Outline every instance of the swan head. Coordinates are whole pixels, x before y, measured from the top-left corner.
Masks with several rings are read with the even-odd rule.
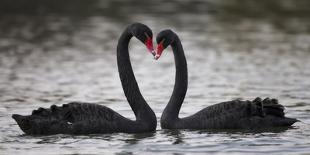
[[[153,35],[151,29],[147,26],[141,23],[134,23],[129,26],[130,31],[132,34],[134,36],[143,43],[144,43],[149,52],[154,56],[155,56],[155,52],[153,46]]]
[[[173,31],[168,29],[162,31],[157,35],[156,40],[157,44],[158,44],[156,49],[155,52],[154,58],[155,60],[159,59],[164,50],[170,45],[174,42],[175,35]]]

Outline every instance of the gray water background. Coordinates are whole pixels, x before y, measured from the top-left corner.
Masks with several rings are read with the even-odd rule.
[[[62,2],[44,0],[40,2],[35,0],[14,2],[5,0],[0,3],[0,91],[0,154],[147,154],[250,154],[263,154],[267,153],[280,154],[310,154],[310,43],[310,15],[309,2],[288,0],[280,1],[244,1],[240,0],[226,1],[138,1],[106,1],[102,0],[78,1],[69,0]],[[269,130],[260,132],[164,130],[158,125],[156,133],[128,134],[121,133],[79,136],[65,135],[41,136],[25,136],[10,116],[14,113],[27,114],[39,107],[48,107],[53,104],[59,105],[73,101],[93,102],[107,106],[129,118],[135,118],[124,96],[118,76],[116,61],[116,46],[118,38],[126,25],[136,21],[146,24],[153,30],[154,36],[163,29],[172,29],[178,34],[182,41],[188,63],[189,79],[189,86],[186,98],[180,113],[181,117],[190,115],[205,107],[221,102],[238,98],[251,100],[258,96],[276,98],[286,107],[287,116],[297,118],[303,122],[296,123],[292,129]],[[173,55],[170,48],[156,62],[139,41],[132,39],[130,46],[130,53],[135,75],[143,95],[156,114],[158,121],[173,89],[175,73]]]

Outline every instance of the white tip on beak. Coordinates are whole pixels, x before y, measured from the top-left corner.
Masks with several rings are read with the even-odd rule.
[[[159,59],[160,55],[156,54],[155,56],[154,54],[154,59],[157,60]]]

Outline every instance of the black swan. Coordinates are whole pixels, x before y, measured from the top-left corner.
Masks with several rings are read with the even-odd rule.
[[[155,57],[156,61],[160,57],[164,49],[171,45],[173,51],[175,62],[176,72],[174,89],[171,97],[161,117],[160,123],[163,129],[251,129],[275,127],[288,127],[298,121],[297,119],[284,117],[284,107],[280,104],[278,104],[278,100],[266,98],[266,99],[257,98],[252,101],[246,101],[236,100],[224,102],[210,106],[201,110],[195,114],[184,118],[180,118],[178,117],[180,109],[186,94],[188,83],[187,63],[186,60],[181,42],[177,34],[170,30],[165,30],[158,33],[156,40],[158,44]]]
[[[130,40],[133,36],[137,38],[145,44],[150,52],[153,53],[152,32],[147,26],[139,23],[135,23],[128,26],[119,39],[117,47],[117,61],[119,74],[124,92],[130,106],[136,117],[135,121],[126,118],[109,108],[101,105],[88,103],[73,102],[60,106],[52,105],[49,109],[40,108],[33,111],[31,115],[23,116],[17,114],[13,114],[12,117],[17,123],[23,132],[27,134],[34,135],[66,134],[86,134],[109,133],[117,132],[132,133],[137,133],[155,131],[157,124],[157,122],[155,114],[149,106],[141,94],[132,69],[128,49],[128,45]]]

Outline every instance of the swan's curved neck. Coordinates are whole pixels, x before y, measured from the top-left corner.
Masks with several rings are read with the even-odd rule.
[[[140,91],[133,72],[130,60],[128,49],[128,45],[130,40],[133,36],[130,31],[130,28],[127,28],[123,33],[120,38],[118,42],[117,49],[117,61],[119,74],[124,92],[128,102],[130,105],[136,117],[137,121],[142,121],[154,124],[154,120],[155,120],[155,126],[156,124],[156,118],[155,114],[152,110],[148,105],[142,95]]]
[[[175,79],[175,83],[172,95],[162,115],[161,120],[162,123],[168,123],[175,122],[176,119],[178,119],[179,112],[182,104],[184,100],[186,94],[188,83],[188,79],[187,64],[182,45],[180,40],[176,34],[175,35],[175,39],[173,43],[171,44],[174,56],[175,62],[176,72]]]

